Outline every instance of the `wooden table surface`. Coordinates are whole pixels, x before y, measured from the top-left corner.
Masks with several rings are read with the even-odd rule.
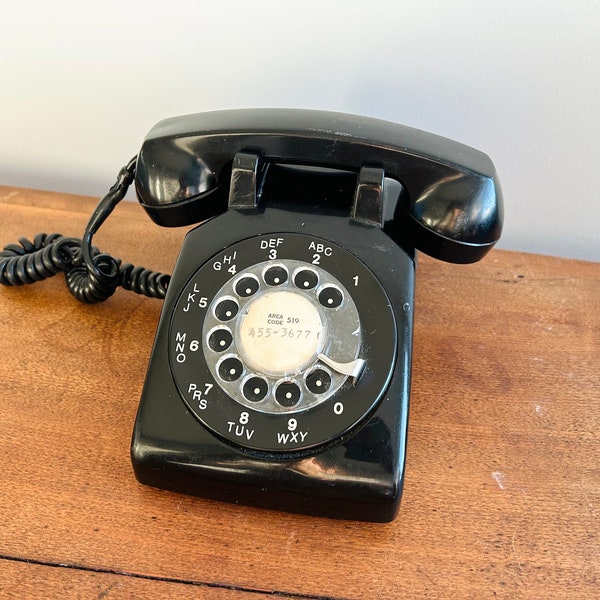
[[[322,519],[208,501],[142,486],[134,478],[129,457],[130,437],[161,303],[120,290],[103,305],[85,306],[70,298],[62,276],[31,286],[0,290],[0,597],[267,598],[447,598],[590,598],[600,596],[600,264],[495,250],[478,264],[458,267],[420,256],[416,295],[413,381],[405,489],[400,514],[392,524],[373,524]],[[96,200],[0,186],[0,247],[42,230],[80,236]],[[170,273],[185,231],[161,228],[151,223],[136,203],[121,203],[94,240],[101,249],[132,262]]]

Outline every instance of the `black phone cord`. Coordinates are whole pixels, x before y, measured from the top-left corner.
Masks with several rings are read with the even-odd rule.
[[[117,181],[99,203],[86,227],[83,238],[66,237],[56,233],[49,234],[39,233],[32,242],[26,238],[19,238],[19,244],[8,244],[0,254],[0,285],[13,286],[35,283],[64,271],[69,292],[77,299],[85,303],[99,303],[110,297],[119,286],[149,297],[164,299],[170,278],[169,275],[134,266],[101,252],[92,245],[92,238],[102,223],[124,196],[135,175],[136,156],[120,172]]]

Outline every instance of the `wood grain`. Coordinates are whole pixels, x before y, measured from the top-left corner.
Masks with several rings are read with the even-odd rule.
[[[597,597],[600,583],[600,442],[600,264],[494,250],[480,264],[458,267],[420,256],[417,285],[413,380],[407,471],[402,508],[397,520],[388,525],[326,520],[213,502],[149,488],[136,483],[129,461],[130,436],[161,303],[120,290],[102,306],[83,306],[72,299],[59,277],[31,286],[0,290],[0,595],[58,597],[253,597],[273,593],[285,597],[331,598],[466,597],[536,598]],[[0,242],[1,246],[42,230],[80,236],[95,203],[93,199],[0,186]],[[122,203],[94,241],[100,248],[137,264],[170,272],[185,231],[155,227],[135,203]]]
[[[140,600],[153,600],[157,598],[169,598],[169,600],[187,600],[194,597],[210,600],[232,600],[236,598],[246,598],[250,600],[266,600],[274,595],[232,588],[216,587],[203,583],[165,580],[128,573],[122,574],[70,565],[47,565],[15,560],[0,560],[0,595],[3,599],[44,598],[97,598],[101,600],[107,598],[134,598]]]

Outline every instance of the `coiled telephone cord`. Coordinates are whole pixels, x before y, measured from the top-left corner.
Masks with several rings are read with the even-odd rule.
[[[118,286],[145,296],[164,299],[171,276],[127,263],[122,264],[120,260],[101,252],[91,244],[93,236],[107,217],[124,196],[135,176],[136,156],[120,172],[117,180],[95,209],[82,238],[66,237],[56,233],[50,234],[40,233],[31,241],[26,238],[20,238],[19,243],[6,246],[0,254],[0,284],[8,286],[31,284],[64,272],[69,291],[79,301],[90,304],[104,301],[112,295]]]

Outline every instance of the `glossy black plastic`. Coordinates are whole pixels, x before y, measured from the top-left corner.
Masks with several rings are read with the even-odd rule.
[[[144,484],[225,501],[329,517],[384,522],[393,519],[398,512],[403,484],[409,397],[414,285],[414,260],[376,226],[363,225],[352,218],[347,210],[328,205],[319,207],[319,197],[313,196],[314,205],[271,202],[270,198],[279,185],[267,184],[265,206],[250,212],[230,210],[191,231],[186,237],[171,282],[161,317],[135,426],[132,444],[132,460],[137,478]],[[309,233],[344,247],[364,262],[385,287],[396,322],[396,352],[388,358],[394,369],[379,404],[356,427],[324,446],[296,453],[278,453],[249,450],[221,439],[202,425],[187,408],[175,386],[168,362],[168,329],[179,291],[204,261],[238,241],[265,233]]]
[[[159,122],[147,135],[138,158],[136,185],[139,200],[154,221],[161,225],[176,226],[198,222],[225,211],[227,207],[232,159],[238,152],[255,153],[266,163],[275,163],[322,166],[358,173],[362,167],[375,167],[383,169],[385,176],[400,182],[405,190],[405,202],[399,204],[387,234],[405,247],[412,245],[437,258],[452,262],[474,262],[484,256],[500,237],[503,217],[502,197],[494,166],[486,155],[472,148],[445,138],[393,123],[364,117],[323,111],[280,109],[249,109],[203,113],[172,118]]]
[[[391,123],[356,116],[316,111],[255,109],[190,115],[160,122],[148,134],[138,158],[136,180],[138,198],[155,223],[171,226],[207,221],[187,234],[167,293],[135,425],[131,451],[135,475],[145,484],[216,499],[329,517],[389,522],[398,511],[403,485],[409,398],[414,287],[414,253],[416,248],[446,261],[468,263],[479,259],[498,241],[502,226],[502,197],[493,165],[485,154],[450,140]],[[299,409],[297,419],[316,441],[282,441],[269,429],[284,412],[257,418],[241,395],[237,400],[225,390],[195,401],[197,389],[213,385],[199,353],[184,369],[177,368],[177,345],[191,332],[206,342],[202,327],[213,327],[210,299],[231,284],[228,274],[216,275],[210,271],[240,250],[239,266],[260,265],[267,259],[256,250],[261,247],[265,234],[295,241],[294,254],[280,259],[305,261],[308,237],[338,246],[336,258],[321,268],[345,281],[340,287],[351,290],[353,279],[372,282],[354,293],[360,327],[369,326],[360,343],[366,366],[355,392],[342,387],[323,402],[337,402],[355,410],[348,422],[331,418],[335,411],[318,413],[330,422],[307,425],[318,409]],[[254,426],[252,444],[243,443],[243,427],[238,434],[232,411]],[[201,292],[200,312],[179,318],[192,307],[196,285]],[[388,325],[371,317],[380,310]],[[360,409],[354,399],[369,400]]]

